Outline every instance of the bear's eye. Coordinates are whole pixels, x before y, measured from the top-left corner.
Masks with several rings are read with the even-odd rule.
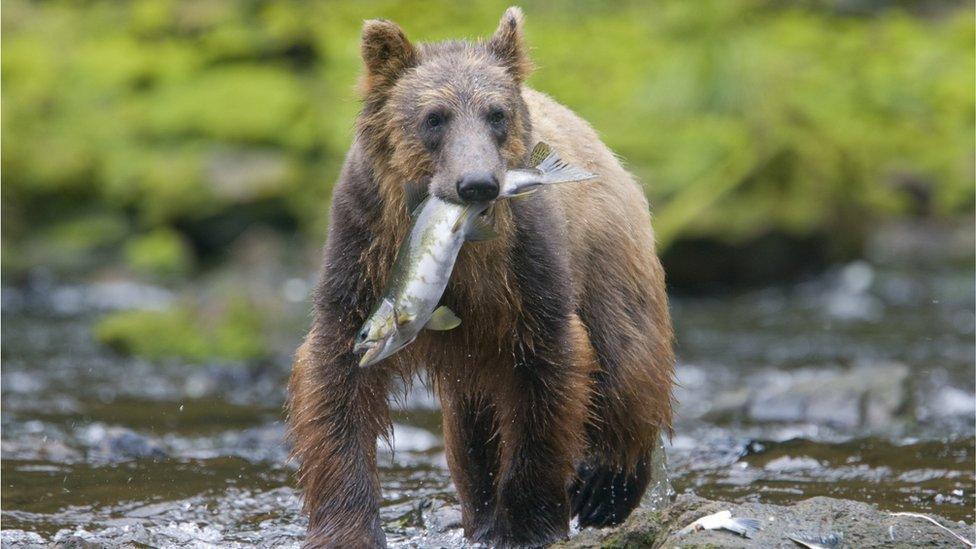
[[[498,144],[500,145],[505,141],[507,132],[507,121],[505,111],[499,107],[492,107],[485,116],[490,130],[494,136]]]
[[[443,115],[439,113],[431,113],[426,116],[425,122],[426,126],[430,129],[436,129],[443,125],[444,121]]]
[[[419,135],[426,148],[430,151],[435,151],[439,148],[450,119],[450,113],[442,108],[438,108],[423,115],[419,123]]]
[[[500,109],[493,109],[487,114],[487,119],[489,123],[495,126],[501,125],[505,120],[505,113]]]

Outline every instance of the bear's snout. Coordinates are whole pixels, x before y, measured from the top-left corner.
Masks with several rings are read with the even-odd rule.
[[[466,202],[487,202],[497,198],[499,191],[499,184],[497,179],[493,174],[485,172],[486,173],[475,173],[467,174],[460,178],[456,183],[457,193],[460,199]]]

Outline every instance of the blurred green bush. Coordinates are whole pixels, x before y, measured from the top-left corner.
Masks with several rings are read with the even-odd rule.
[[[184,238],[174,230],[166,228],[158,228],[146,234],[132,237],[126,244],[123,251],[127,265],[131,267],[136,272],[151,276],[173,276],[187,274],[191,269],[192,263],[189,250]]]
[[[94,325],[93,332],[95,339],[121,353],[137,355],[149,359],[180,359],[193,362],[202,362],[210,360],[253,361],[267,358],[270,352],[259,312],[245,299],[239,296],[231,296],[221,303],[221,311],[208,310],[197,302],[186,302],[164,310],[126,310],[107,314]]]
[[[214,248],[200,245],[214,224],[232,217],[242,226],[262,218],[300,229],[310,240],[321,242],[326,225],[328,195],[351,136],[358,104],[354,86],[359,69],[358,34],[363,18],[383,17],[398,21],[415,41],[490,34],[506,2],[263,2],[254,0],[89,2],[4,2],[2,26],[3,250],[5,270],[47,262],[72,266],[96,248],[147,271],[182,272],[195,263],[186,241],[200,254]],[[897,9],[842,10],[859,2],[701,1],[619,2],[525,1],[528,37],[538,69],[530,82],[587,118],[646,184],[663,247],[682,237],[714,238],[733,244],[771,231],[802,235],[815,232],[843,237],[882,217],[912,214],[922,195],[926,212],[939,217],[971,215],[974,196],[974,25],[971,5],[948,3],[922,14]]]

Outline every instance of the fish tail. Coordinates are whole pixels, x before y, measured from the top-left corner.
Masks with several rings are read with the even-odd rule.
[[[543,176],[545,184],[580,181],[596,178],[596,175],[583,169],[568,163],[561,158],[556,151],[547,144],[540,142],[534,149],[532,155],[532,160],[541,159],[535,167]]]
[[[752,538],[755,533],[760,529],[760,523],[757,519],[751,518],[735,518],[731,519],[737,528],[737,533],[747,538]]]

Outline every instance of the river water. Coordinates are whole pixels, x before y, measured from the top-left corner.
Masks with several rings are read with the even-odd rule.
[[[710,498],[784,503],[821,495],[872,502],[884,509],[924,512],[973,523],[974,495],[974,274],[971,261],[930,266],[880,266],[858,261],[799,284],[722,297],[673,299],[673,310],[678,340],[679,409],[674,439],[666,443],[672,489]],[[93,342],[90,325],[104,310],[127,306],[127,294],[140,304],[166,298],[165,290],[135,285],[53,286],[4,288],[2,344],[2,514],[4,547],[45,545],[53,541],[162,546],[296,546],[305,527],[283,436],[282,411],[288,355],[262,365],[154,363],[119,356]],[[393,448],[379,447],[384,499],[382,517],[391,546],[461,546],[456,500],[444,459],[437,403],[417,387],[397,406]]]

